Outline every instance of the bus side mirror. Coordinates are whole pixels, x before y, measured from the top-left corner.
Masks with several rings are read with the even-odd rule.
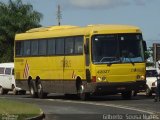
[[[147,51],[147,46],[145,41],[143,41],[143,47],[144,51]]]

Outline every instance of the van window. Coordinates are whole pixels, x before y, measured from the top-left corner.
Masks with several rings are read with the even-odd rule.
[[[2,66],[0,69],[0,74],[4,74],[4,68]]]
[[[5,71],[6,76],[7,75],[11,75],[11,68],[6,68]]]
[[[146,77],[156,77],[158,74],[156,70],[146,70]]]
[[[14,69],[12,69],[12,75],[14,75]]]

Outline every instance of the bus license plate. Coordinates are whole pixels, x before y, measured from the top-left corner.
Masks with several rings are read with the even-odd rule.
[[[118,87],[117,90],[125,90],[127,88],[123,87]]]

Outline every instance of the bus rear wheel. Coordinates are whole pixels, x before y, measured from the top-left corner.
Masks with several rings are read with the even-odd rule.
[[[29,89],[31,97],[36,98],[37,97],[37,93],[35,89],[33,81],[30,81],[29,84]]]
[[[38,81],[36,87],[37,85],[37,93],[39,98],[42,99],[46,97],[47,97],[47,93],[44,93],[43,88],[43,87],[40,81]]]

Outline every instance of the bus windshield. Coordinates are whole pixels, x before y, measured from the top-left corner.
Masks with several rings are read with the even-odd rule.
[[[128,63],[143,62],[144,60],[143,48],[142,43],[142,35],[140,34],[113,34],[109,35],[96,35],[92,37],[92,59],[93,63],[97,64],[114,63]]]

